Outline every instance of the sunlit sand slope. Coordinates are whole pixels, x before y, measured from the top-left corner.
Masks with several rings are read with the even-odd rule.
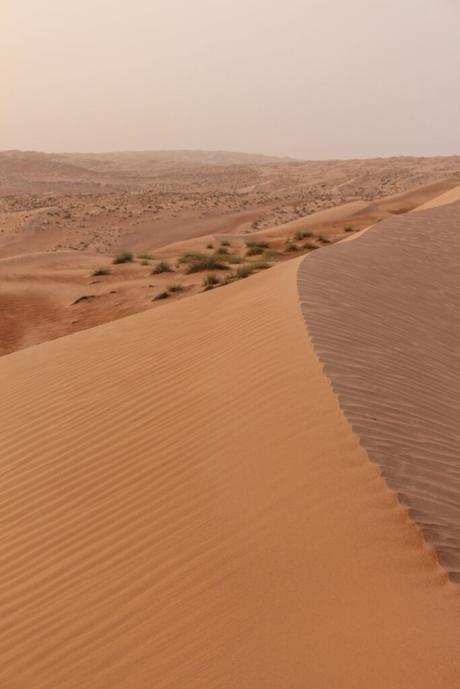
[[[352,426],[389,483],[398,493],[437,551],[441,562],[456,581],[460,582],[460,314],[460,206],[458,202],[447,206],[384,221],[354,241],[332,247],[328,253],[318,252],[302,264],[299,283],[304,313],[315,345]]]
[[[431,200],[426,202],[414,210],[418,211],[433,208],[453,203],[460,200],[460,186],[455,186],[455,187],[438,196]]]
[[[309,342],[299,303],[296,260],[234,285],[7,356],[0,361],[2,392],[0,399],[1,451],[0,686],[9,689],[416,689],[452,689],[460,679],[460,595],[352,432]],[[430,321],[428,354],[438,324]],[[370,290],[365,282],[362,297]]]

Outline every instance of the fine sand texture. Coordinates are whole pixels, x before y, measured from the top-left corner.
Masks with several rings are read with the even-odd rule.
[[[377,463],[390,486],[395,490],[438,553],[440,561],[456,582],[460,584],[460,469],[459,458],[460,436],[460,321],[458,307],[460,299],[460,201],[446,206],[383,221],[354,241],[336,245],[326,254],[317,251],[300,269],[299,284],[303,311],[314,343],[347,417],[373,461]]]
[[[9,689],[428,689],[453,689],[460,682],[460,593],[439,564],[435,554],[359,444],[308,339],[298,294],[298,258],[233,285],[5,356],[0,361],[1,487],[0,686]],[[437,491],[440,477],[431,468],[433,443],[443,447],[442,460],[454,484],[451,402],[455,393],[450,377],[456,355],[439,315],[431,311],[423,346],[428,362],[416,404],[439,435],[426,439],[424,467]],[[364,251],[375,243],[379,266],[384,266],[391,228],[330,249],[320,249],[300,266],[305,280],[306,266],[335,254],[340,276],[342,252]],[[436,269],[451,251],[451,233],[441,227],[446,244],[422,226],[417,245]],[[390,331],[398,333],[399,314],[416,321],[403,307],[413,297],[406,280],[399,291],[388,267],[393,317]],[[435,341],[445,335],[451,363],[444,370],[444,397],[440,398],[433,353],[445,359]],[[378,368],[378,359],[368,347],[356,353],[348,337],[347,361],[357,361],[362,354]],[[341,337],[342,320],[337,315],[328,331],[334,343]],[[365,281],[359,293],[365,305],[373,285]],[[445,303],[452,306],[448,279],[442,288]],[[394,418],[385,407],[378,429]],[[400,239],[402,258],[394,263],[396,271],[407,253]],[[368,315],[375,317],[384,299]],[[322,272],[323,290],[330,289]],[[424,263],[425,279],[432,268]],[[446,221],[457,217],[452,208]]]

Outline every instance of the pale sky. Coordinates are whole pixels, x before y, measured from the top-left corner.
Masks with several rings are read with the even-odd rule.
[[[460,0],[0,0],[0,58],[3,96],[0,111],[0,149],[28,149],[59,152],[164,149],[208,149],[254,152],[314,159],[408,155],[460,154]]]

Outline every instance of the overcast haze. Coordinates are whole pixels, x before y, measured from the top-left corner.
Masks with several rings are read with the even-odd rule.
[[[460,153],[460,1],[448,0],[218,0],[2,0],[0,14],[0,56],[3,69],[5,99],[0,112],[0,149],[18,148],[52,151],[96,151],[162,149],[222,149],[309,158],[366,157],[400,154],[428,155]]]

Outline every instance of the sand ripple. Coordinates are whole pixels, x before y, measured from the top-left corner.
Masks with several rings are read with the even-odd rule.
[[[299,274],[299,286],[303,310],[312,339],[347,417],[373,461],[377,463],[390,486],[396,490],[427,538],[436,548],[441,562],[453,579],[460,583],[460,215],[459,202],[446,206],[384,221],[359,238],[316,253],[303,262]]]

